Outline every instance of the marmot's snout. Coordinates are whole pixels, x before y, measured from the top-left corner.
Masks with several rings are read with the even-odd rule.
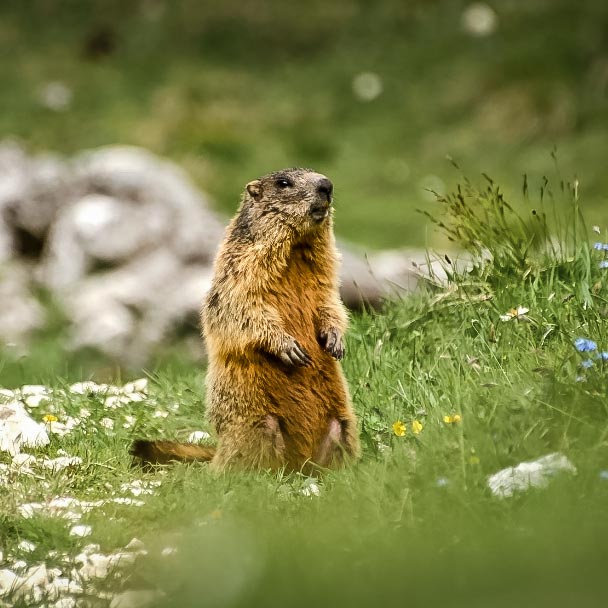
[[[333,184],[328,178],[323,176],[319,181],[317,185],[317,192],[329,202],[331,202],[331,198],[333,191]]]
[[[333,186],[332,182],[326,176],[321,176],[316,185],[316,191],[318,195],[318,200],[313,203],[310,208],[310,216],[317,222],[322,222],[329,214],[329,209],[332,200]]]

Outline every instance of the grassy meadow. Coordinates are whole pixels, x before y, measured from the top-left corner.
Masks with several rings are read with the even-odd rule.
[[[600,0],[543,0],[490,2],[490,33],[477,36],[465,27],[466,10],[474,3],[462,0],[387,0],[377,3],[354,0],[312,1],[302,5],[271,0],[243,3],[235,0],[213,1],[32,0],[3,2],[0,7],[0,89],[0,137],[18,137],[32,151],[75,154],[86,148],[118,143],[139,145],[179,162],[224,213],[232,215],[245,184],[253,178],[286,166],[310,166],[330,176],[336,185],[338,234],[371,248],[446,245],[437,234],[426,230],[416,208],[427,208],[433,199],[428,188],[448,192],[459,178],[444,159],[449,154],[471,173],[487,171],[512,195],[519,192],[523,173],[542,175],[553,171],[552,148],[557,147],[560,163],[578,171],[590,222],[608,224],[608,175],[604,168],[608,123],[607,4]]]
[[[205,465],[178,465],[147,472],[132,468],[127,446],[135,436],[187,438],[192,430],[212,431],[204,423],[203,370],[184,361],[147,370],[148,390],[138,396],[114,400],[111,386],[96,392],[69,388],[73,377],[50,376],[25,357],[18,372],[30,383],[42,382],[54,389],[40,404],[25,407],[34,419],[50,426],[78,419],[78,425],[62,436],[52,433],[49,446],[24,450],[38,459],[18,467],[5,452],[0,455],[6,483],[0,484],[0,545],[6,569],[21,559],[29,566],[44,563],[77,580],[82,551],[109,556],[139,538],[146,552],[102,576],[81,582],[82,605],[108,606],[111,594],[132,590],[153,591],[151,606],[417,605],[422,606],[604,606],[607,595],[604,576],[608,555],[608,321],[608,253],[602,246],[608,235],[583,221],[575,181],[555,187],[568,214],[551,214],[545,191],[526,194],[533,213],[523,216],[512,210],[492,181],[478,188],[465,180],[458,190],[440,200],[442,212],[434,221],[466,254],[461,261],[443,258],[447,282],[431,276],[423,292],[352,319],[344,365],[358,417],[364,451],[361,461],[345,471],[330,472],[315,480],[295,474],[212,474]],[[577,471],[554,476],[545,488],[529,488],[501,499],[488,490],[487,478],[498,470],[554,452],[565,454]],[[48,507],[59,496],[97,504],[69,522]],[[39,463],[63,453],[83,460],[53,475]],[[88,537],[69,535],[75,520],[92,528]],[[30,599],[13,597],[14,606],[37,605]],[[47,504],[25,515],[23,504]],[[131,378],[113,377],[116,385]]]

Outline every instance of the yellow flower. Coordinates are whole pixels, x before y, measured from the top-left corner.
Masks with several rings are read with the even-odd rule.
[[[469,464],[473,465],[477,465],[481,462],[480,461],[479,457],[475,455],[471,455],[469,458]]]
[[[422,423],[416,420],[411,423],[412,431],[413,433],[417,435],[418,434],[422,431],[423,427]]]
[[[394,422],[392,426],[393,431],[396,436],[401,437],[405,435],[407,430],[405,425],[402,421],[398,420],[399,421]]]
[[[55,415],[51,414],[45,414],[42,419],[45,423],[50,423],[59,421],[58,420],[58,419]]]
[[[443,418],[443,422],[447,424],[453,424],[458,423],[462,421],[462,418],[460,414],[456,414],[452,415],[445,415]]]

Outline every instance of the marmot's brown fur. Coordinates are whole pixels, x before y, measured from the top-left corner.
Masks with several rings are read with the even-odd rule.
[[[248,184],[239,211],[228,227],[216,260],[212,286],[203,305],[201,316],[209,360],[207,379],[207,411],[220,439],[216,449],[165,441],[136,441],[132,453],[145,463],[163,463],[173,460],[212,460],[212,465],[220,469],[233,466],[260,469],[312,470],[313,466],[335,467],[359,455],[359,439],[347,387],[339,362],[344,353],[343,337],[347,324],[347,315],[339,297],[337,271],[338,255],[335,245],[332,222],[332,184],[325,176],[306,169],[289,169],[273,173]]]

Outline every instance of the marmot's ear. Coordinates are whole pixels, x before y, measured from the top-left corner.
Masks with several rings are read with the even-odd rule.
[[[246,187],[247,191],[249,195],[256,199],[260,196],[261,192],[261,185],[259,180],[255,180],[253,181],[248,183]]]

